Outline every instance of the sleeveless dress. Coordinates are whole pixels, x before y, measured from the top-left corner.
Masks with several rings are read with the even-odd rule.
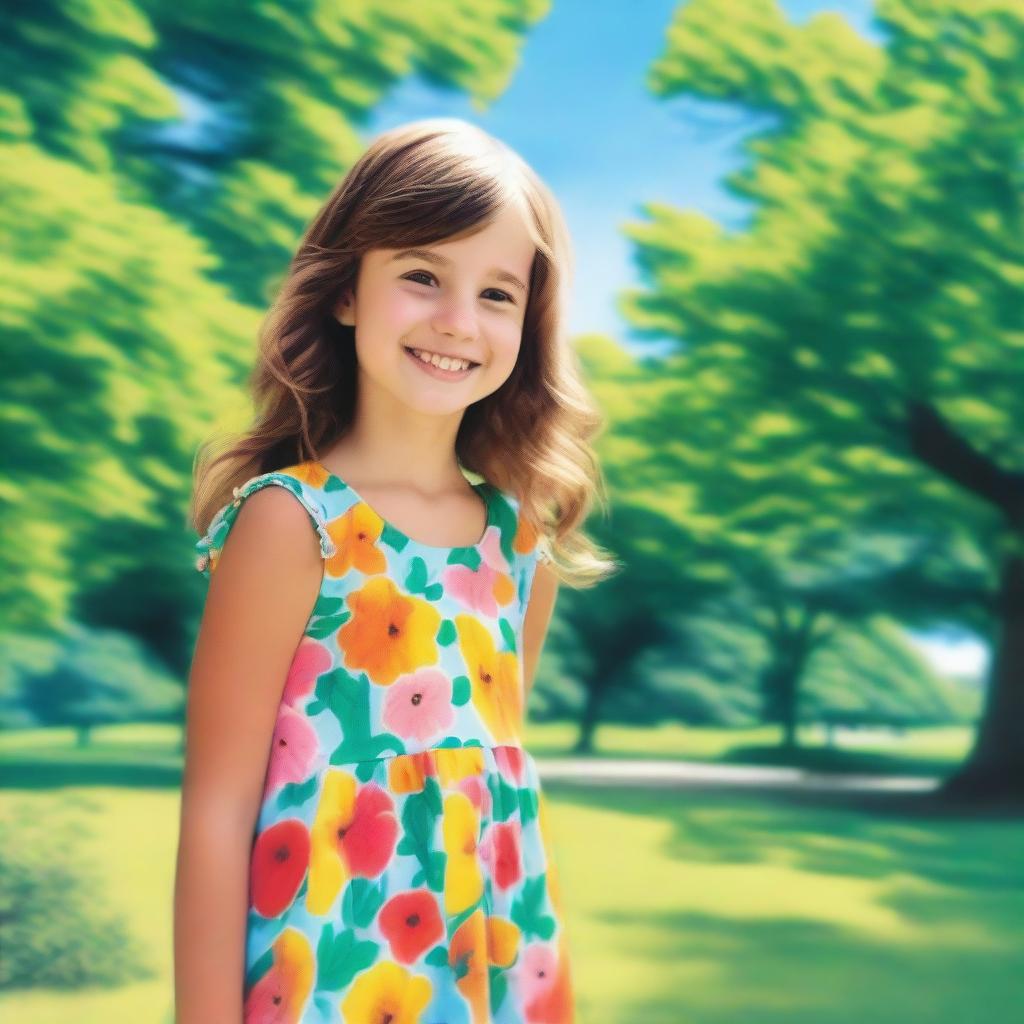
[[[197,546],[196,568],[209,580],[243,500],[263,486],[282,486],[304,506],[319,537],[325,568],[321,588],[284,682],[251,849],[245,964],[245,1023],[341,1022],[352,1024],[565,1024],[574,1020],[574,1003],[557,877],[537,765],[520,743],[524,710],[521,661],[523,614],[541,549],[537,532],[519,514],[518,499],[486,482],[473,485],[487,504],[487,529],[476,545],[446,548],[417,542],[380,517],[349,485],[317,462],[308,461],[250,478],[216,514]]]

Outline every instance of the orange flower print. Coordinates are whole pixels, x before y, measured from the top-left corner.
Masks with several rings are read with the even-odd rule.
[[[523,515],[519,515],[517,522],[517,529],[512,543],[513,549],[516,553],[525,554],[531,552],[535,547],[539,538],[539,531]]]
[[[521,933],[519,927],[509,920],[498,916],[488,916],[486,920],[487,946],[490,962],[504,968],[510,967],[514,962],[518,953],[519,941]]]
[[[244,1024],[296,1024],[300,1022],[312,989],[315,969],[315,960],[311,943],[301,931],[288,927],[276,938],[272,946],[273,965],[254,985],[244,1002]]]
[[[480,620],[470,615],[456,615],[455,622],[461,650],[470,674],[472,701],[496,743],[518,742],[522,712],[519,660],[515,652],[497,652],[492,636]]]
[[[478,908],[462,923],[452,936],[449,948],[449,962],[456,972],[456,986],[469,1004],[472,1024],[490,1024],[487,943],[487,932],[483,910]]]
[[[371,577],[357,590],[349,594],[348,603],[353,612],[352,618],[338,630],[338,640],[346,668],[366,670],[372,682],[386,686],[392,684],[399,676],[438,661],[436,637],[442,616],[429,602],[401,592],[389,576],[378,575]]]
[[[397,755],[388,760],[388,782],[391,792],[400,793],[420,792],[424,789],[426,777],[437,774],[431,750]]]
[[[353,568],[368,576],[385,572],[387,568],[387,558],[377,543],[385,525],[381,517],[363,502],[358,502],[345,513],[327,523],[327,530],[337,548],[337,553],[325,561],[325,573],[333,577],[342,577]]]
[[[311,832],[311,851],[306,906],[311,913],[322,915],[329,910],[345,883],[353,876],[372,878],[380,874],[390,861],[397,843],[399,828],[391,795],[375,783],[359,785],[354,775],[342,769],[329,769],[326,773]]]
[[[421,1024],[421,1016],[431,997],[433,988],[427,976],[414,974],[401,965],[384,959],[357,977],[348,993],[339,1003],[343,1022],[350,1024]]]

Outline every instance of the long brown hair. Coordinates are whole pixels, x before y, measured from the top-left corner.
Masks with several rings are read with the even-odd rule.
[[[368,249],[424,246],[471,235],[509,204],[520,210],[536,245],[519,355],[510,377],[493,393],[466,408],[456,438],[456,457],[463,467],[516,496],[560,580],[580,589],[592,586],[622,566],[583,534],[581,527],[596,500],[607,514],[605,483],[590,440],[604,427],[604,418],[583,383],[580,365],[566,333],[566,308],[573,267],[569,236],[558,202],[545,184],[517,153],[476,126],[457,118],[431,118],[408,123],[378,135],[326,200],[304,234],[277,295],[260,328],[257,359],[247,383],[256,415],[241,433],[210,438],[197,450],[189,518],[193,529],[204,533],[217,509],[230,500],[234,488],[251,477],[313,458],[349,428],[354,414],[357,373],[353,327],[340,324],[333,314],[344,292],[354,287],[361,257]]]

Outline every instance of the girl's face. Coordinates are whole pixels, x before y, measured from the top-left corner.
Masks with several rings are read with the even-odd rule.
[[[372,249],[361,258],[353,300],[347,296],[335,311],[340,323],[355,327],[355,344],[360,373],[397,400],[425,414],[456,413],[498,389],[513,371],[520,347],[534,247],[518,212],[507,207],[485,228],[471,236],[414,250]],[[423,363],[422,359],[445,356],[474,363],[468,370],[436,368]]]

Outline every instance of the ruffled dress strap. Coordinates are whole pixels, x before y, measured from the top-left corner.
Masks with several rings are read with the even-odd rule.
[[[278,470],[256,475],[233,489],[233,499],[220,508],[213,517],[206,532],[195,544],[196,557],[195,568],[208,579],[216,568],[221,552],[243,502],[249,495],[266,486],[280,486],[289,491],[305,508],[319,537],[321,554],[325,559],[336,554],[336,546],[327,528],[326,510],[317,498],[315,491],[302,481],[286,472]]]

